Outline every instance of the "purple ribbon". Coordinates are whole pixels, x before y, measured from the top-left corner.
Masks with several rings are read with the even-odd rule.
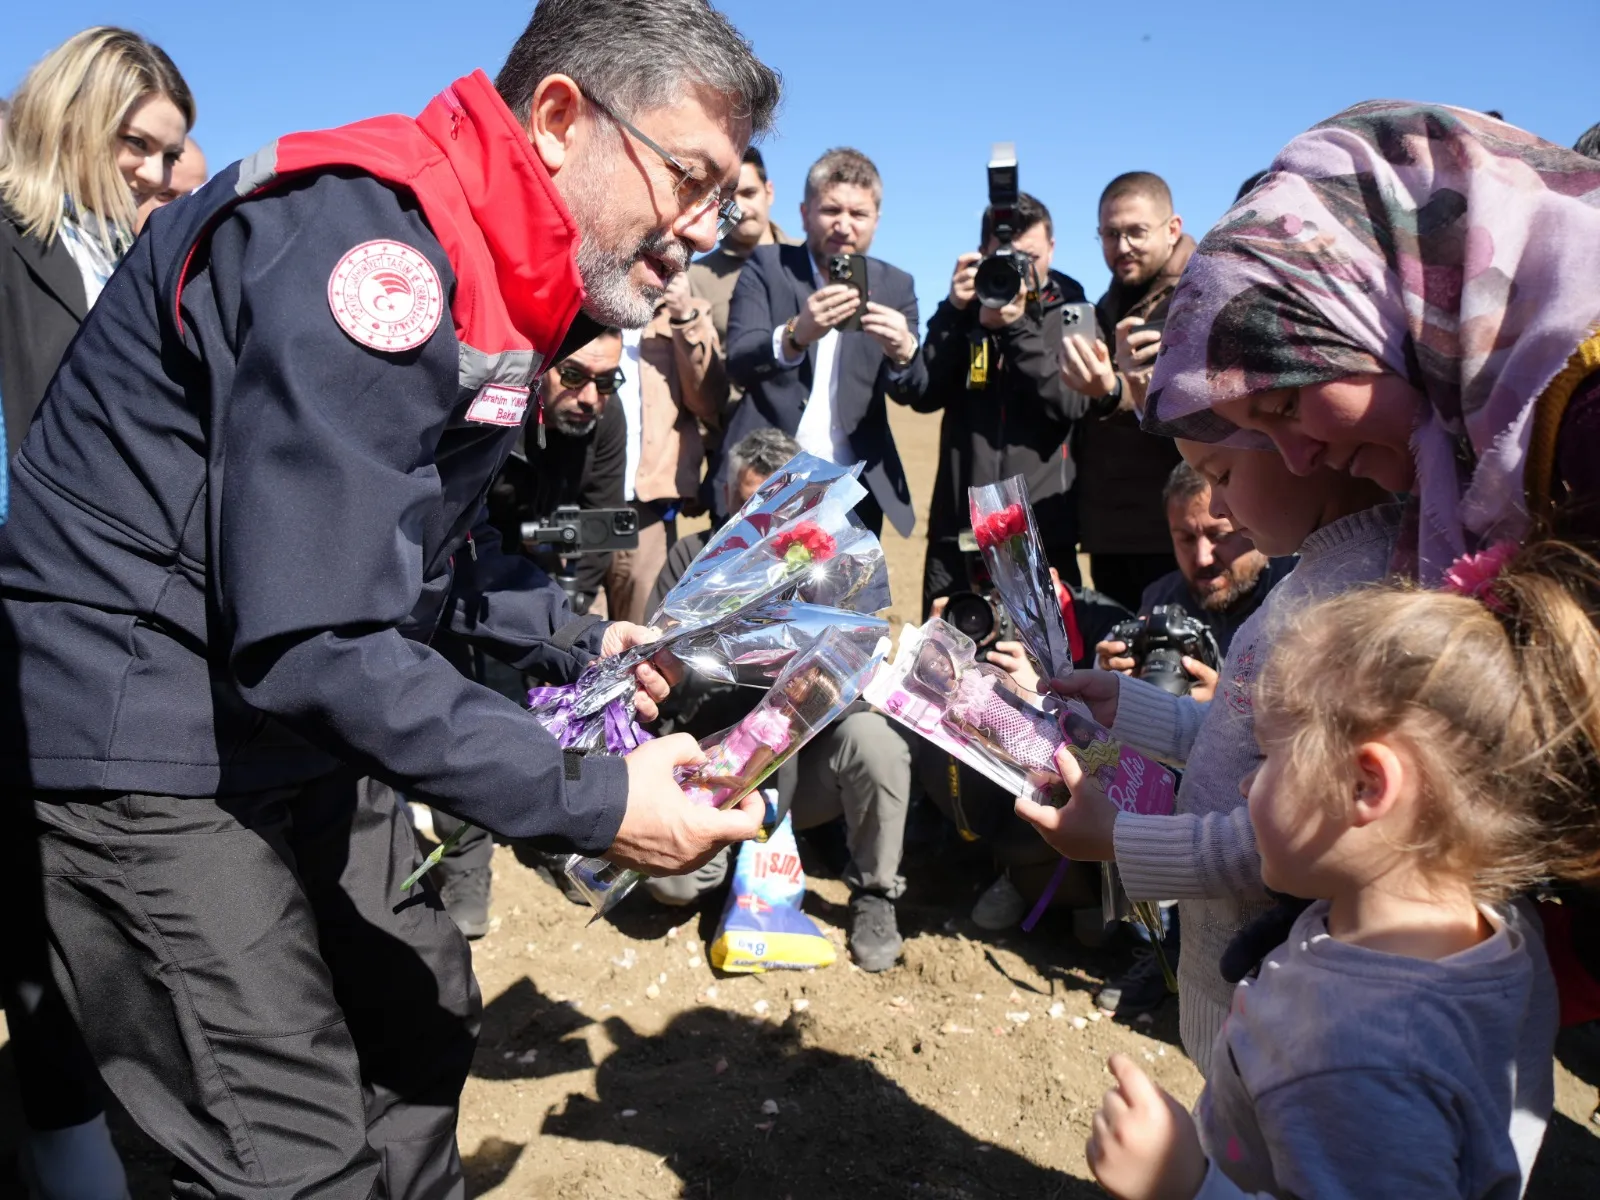
[[[1057,864],[1040,898],[1020,926],[1021,930],[1026,933],[1031,932],[1046,911],[1064,878],[1070,860],[1062,858]]]
[[[581,696],[581,683],[532,689],[528,695],[529,708],[564,749],[580,749],[598,748],[594,734],[600,733],[606,753],[625,755],[654,737],[641,728],[631,707],[625,699],[614,700],[599,713],[587,718],[576,717],[573,710]]]

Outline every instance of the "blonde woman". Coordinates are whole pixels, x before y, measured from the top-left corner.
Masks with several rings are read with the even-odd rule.
[[[187,84],[164,51],[136,34],[112,27],[96,27],[75,35],[36,64],[13,95],[0,142],[0,386],[10,455],[19,445],[70,340],[132,241],[138,204],[166,190],[195,117],[194,103]]]

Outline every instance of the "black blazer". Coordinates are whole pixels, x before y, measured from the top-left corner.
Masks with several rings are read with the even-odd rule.
[[[806,246],[770,245],[757,248],[743,267],[729,306],[727,365],[729,377],[746,391],[735,409],[722,442],[725,451],[756,428],[776,427],[795,434],[812,387],[817,347],[808,347],[805,360],[793,369],[780,366],[773,353],[773,331],[795,316],[815,288],[811,258]],[[885,397],[912,406],[927,390],[928,374],[920,354],[898,375],[878,343],[865,333],[841,332],[835,412],[857,459],[867,463],[862,478],[891,524],[903,535],[910,535],[915,520],[905,475],[889,428]],[[872,301],[901,310],[914,334],[920,326],[912,276],[880,260],[868,258],[868,294]],[[713,478],[712,499],[720,516],[726,493],[726,454],[722,455]]]
[[[20,444],[54,374],[89,309],[79,269],[59,238],[47,244],[24,234],[14,213],[0,204],[0,396],[3,400],[8,459]]]

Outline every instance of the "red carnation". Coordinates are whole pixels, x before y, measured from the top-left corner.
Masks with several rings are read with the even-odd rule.
[[[1014,503],[974,523],[974,535],[980,547],[984,549],[994,548],[1027,532],[1027,519],[1020,503]]]
[[[813,562],[825,561],[833,556],[836,551],[836,540],[818,525],[812,522],[804,522],[774,538],[773,547],[778,556],[791,563],[803,565]]]

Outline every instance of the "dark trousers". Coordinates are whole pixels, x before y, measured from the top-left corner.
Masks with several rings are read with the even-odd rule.
[[[10,822],[0,841],[0,872],[10,904],[6,917],[5,949],[0,954],[0,987],[24,1120],[29,1129],[40,1132],[56,1131],[84,1124],[103,1113],[103,1085],[52,974],[39,849],[30,821]]]
[[[1176,557],[1169,552],[1157,554],[1091,554],[1090,565],[1094,588],[1118,601],[1132,612],[1138,613],[1143,592],[1151,583],[1177,569]]]
[[[923,590],[923,614],[927,615],[935,598],[970,589],[965,556],[955,539],[929,539],[925,556]],[[1082,580],[1075,543],[1045,545],[1046,559],[1058,572],[1063,581],[1073,588],[1081,587]]]
[[[464,1197],[464,1182],[455,1140],[457,1105],[471,1062],[482,1008],[467,947],[428,883],[405,896],[398,885],[419,861],[411,824],[394,791],[345,769],[300,786],[218,799],[38,792],[34,799],[57,981],[107,1084],[143,1129],[176,1158],[174,1193],[182,1197],[337,1198]]]

